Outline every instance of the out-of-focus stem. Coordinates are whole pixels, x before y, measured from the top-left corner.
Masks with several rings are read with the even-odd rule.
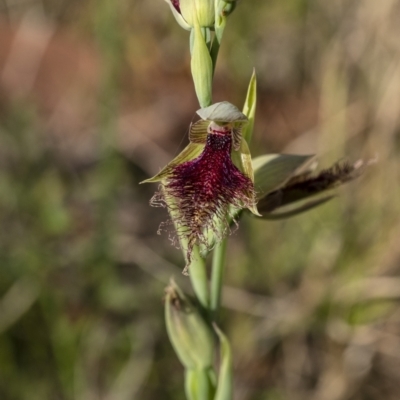
[[[213,68],[213,74],[214,72],[216,67],[217,59],[220,47],[220,43],[218,41],[215,37],[212,43],[210,51],[210,55],[212,60]]]
[[[225,265],[227,242],[227,237],[220,242],[220,243],[216,245],[213,255],[212,268],[211,280],[210,303],[210,308],[212,319],[215,320],[217,316],[220,305],[221,299],[222,285]]]
[[[205,259],[201,257],[198,246],[194,246],[192,252],[192,256],[191,263],[189,269],[189,274],[195,294],[198,299],[200,303],[206,310],[209,309],[210,304],[209,299],[209,292],[205,261]]]

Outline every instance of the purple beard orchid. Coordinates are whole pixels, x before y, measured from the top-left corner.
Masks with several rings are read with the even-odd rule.
[[[210,243],[210,233],[220,240],[228,234],[230,221],[238,210],[245,208],[250,209],[254,214],[258,214],[252,174],[251,161],[248,149],[237,125],[243,124],[245,120],[239,121],[218,122],[201,120],[191,126],[189,138],[191,142],[184,151],[173,160],[158,174],[145,182],[161,181],[162,185],[159,192],[154,195],[151,201],[151,205],[166,207],[169,211],[177,232],[178,237],[185,245],[187,265],[190,264],[193,247],[198,244],[202,244],[209,250],[215,242]],[[239,159],[245,162],[238,162],[240,169],[233,164],[232,157],[233,153],[237,153]],[[239,114],[245,118],[239,111],[235,108]]]

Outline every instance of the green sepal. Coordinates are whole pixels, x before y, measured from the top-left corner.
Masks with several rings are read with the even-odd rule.
[[[211,367],[206,369],[187,369],[185,372],[185,388],[186,396],[188,400],[209,400],[214,398],[216,381],[214,372]]]
[[[249,83],[248,88],[246,99],[243,108],[243,114],[247,115],[248,123],[244,127],[242,133],[243,138],[250,142],[252,135],[254,127],[255,115],[256,109],[257,95],[256,84],[257,86],[256,75],[255,70],[254,69]]]
[[[208,49],[210,49],[212,45],[212,39],[211,32],[210,28],[206,27],[199,27],[205,42]],[[195,37],[195,29],[191,29],[190,34],[189,45],[190,43],[190,53],[192,56],[193,52],[193,49]]]
[[[247,119],[246,115],[241,112],[237,107],[227,101],[223,101],[211,105],[197,110],[197,114],[204,120],[211,121],[221,124],[232,122],[237,123],[246,123],[248,119]]]
[[[220,364],[216,394],[213,400],[232,400],[233,396],[233,364],[231,347],[229,342],[227,338],[221,330],[214,324],[214,329],[218,336],[220,343]]]
[[[189,143],[183,151],[163,168],[160,172],[153,177],[145,180],[139,183],[146,183],[157,182],[167,178],[171,171],[174,167],[180,164],[191,160],[199,156],[204,148],[204,144]]]
[[[195,35],[193,27],[190,31],[189,40],[189,45],[190,55],[194,54],[193,53],[194,41]]]
[[[258,199],[262,198],[266,195],[284,184],[289,180],[301,169],[310,165],[314,158],[312,155],[297,155],[275,154],[268,154],[256,158],[252,160],[252,163],[254,171],[254,184]]]

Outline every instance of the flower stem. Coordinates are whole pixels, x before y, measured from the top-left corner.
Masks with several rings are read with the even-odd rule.
[[[212,264],[211,287],[210,308],[212,319],[215,320],[217,316],[220,307],[222,287],[226,255],[227,241],[227,237],[217,244],[214,250]]]
[[[203,257],[201,257],[198,246],[193,246],[192,257],[191,263],[189,269],[189,276],[191,280],[194,291],[201,305],[207,310],[209,307],[209,292],[207,276],[205,261]]]

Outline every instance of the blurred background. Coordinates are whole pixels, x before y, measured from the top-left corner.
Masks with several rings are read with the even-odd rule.
[[[163,291],[171,275],[190,292],[188,279],[180,274],[184,264],[180,251],[171,246],[166,235],[156,236],[158,225],[167,218],[165,210],[150,208],[148,203],[157,185],[137,185],[157,171],[187,144],[187,129],[198,108],[190,76],[187,32],[178,27],[163,0],[0,0],[0,399],[5,400],[125,400],[184,399],[182,369],[167,339],[163,319]],[[228,22],[215,76],[214,101],[228,100],[241,108],[253,67],[257,70],[259,98],[254,138],[251,146],[254,156],[277,152],[318,155],[323,168],[340,159],[380,159],[361,178],[344,186],[336,199],[315,210],[284,221],[267,222],[244,216],[239,229],[230,239],[221,324],[232,342],[235,366],[235,400],[391,400],[400,398],[400,168],[400,2],[395,0],[266,0],[261,2],[242,0]]]

